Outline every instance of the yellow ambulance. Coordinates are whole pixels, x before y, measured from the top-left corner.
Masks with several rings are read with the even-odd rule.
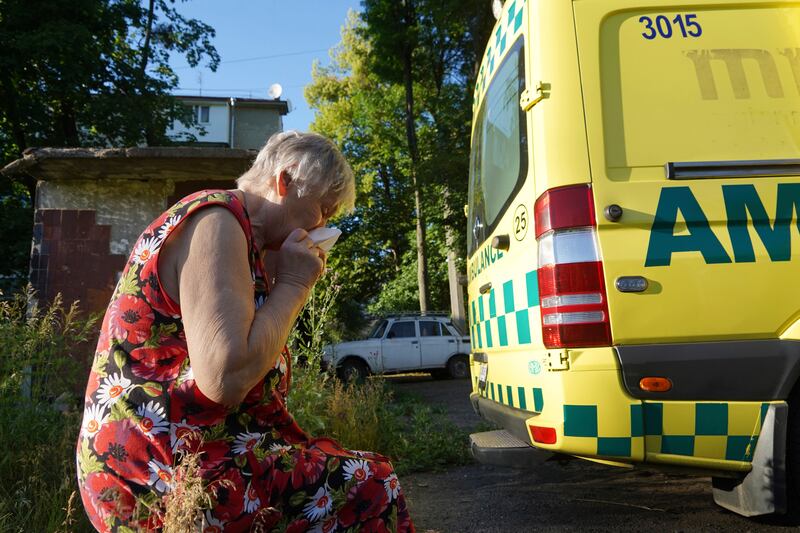
[[[488,463],[525,465],[540,449],[618,465],[666,466],[713,476],[715,501],[745,516],[783,512],[800,506],[800,187],[800,2],[784,0],[728,2],[711,0],[670,3],[653,0],[506,0],[483,57],[475,90],[468,211],[468,280],[473,406],[480,415],[503,429],[472,435],[473,455]]]

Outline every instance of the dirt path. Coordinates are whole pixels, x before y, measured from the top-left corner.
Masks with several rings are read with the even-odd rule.
[[[418,531],[434,531],[442,533],[480,532],[575,531],[780,531],[792,529],[760,521],[748,520],[721,509],[713,503],[709,479],[680,476],[641,470],[625,470],[576,459],[567,461],[549,461],[533,470],[520,470],[472,464],[437,473],[421,473],[405,476],[402,481]],[[469,386],[468,381],[435,381],[425,376],[400,376],[389,379],[399,390],[416,394],[428,402],[445,406],[451,419],[462,428],[470,431],[480,420],[473,412],[468,400]]]

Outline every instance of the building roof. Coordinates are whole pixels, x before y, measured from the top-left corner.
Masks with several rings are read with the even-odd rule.
[[[184,101],[195,103],[220,103],[218,104],[233,102],[234,106],[275,108],[279,111],[281,115],[286,115],[291,111],[288,100],[272,99],[261,99],[251,98],[229,97],[199,96],[195,95],[173,95],[177,98]]]
[[[247,170],[257,154],[255,150],[208,147],[134,147],[130,148],[29,148],[23,153],[23,157],[10,163],[0,170],[3,175],[27,174],[39,180],[101,179],[171,179],[178,180],[229,179],[237,177]]]

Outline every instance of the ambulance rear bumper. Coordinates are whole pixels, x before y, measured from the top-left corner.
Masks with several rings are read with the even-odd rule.
[[[520,440],[530,444],[531,442],[527,426],[527,420],[538,415],[537,413],[514,408],[506,406],[483,397],[476,393],[470,393],[470,401],[476,414],[500,427],[504,428],[509,433]]]

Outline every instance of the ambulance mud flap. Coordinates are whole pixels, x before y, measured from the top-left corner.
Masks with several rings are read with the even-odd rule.
[[[470,400],[476,413],[486,420],[508,429],[470,434],[470,447],[472,455],[479,463],[520,468],[530,468],[542,463],[552,457],[553,453],[531,446],[525,421],[536,415],[534,413],[511,408],[492,402],[474,393],[470,395]]]
[[[714,501],[720,506],[743,516],[755,516],[775,513],[780,514],[786,512],[786,482],[785,461],[788,408],[787,404],[771,404],[768,409],[756,446],[752,463],[752,470],[745,476],[739,479],[713,478],[713,491]]]

